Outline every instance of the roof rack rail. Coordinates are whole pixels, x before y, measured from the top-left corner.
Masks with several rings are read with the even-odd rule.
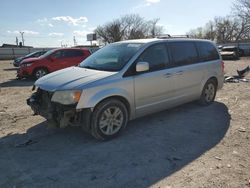
[[[162,35],[156,36],[156,38],[161,39],[171,38],[171,35],[169,34],[164,34]]]
[[[156,36],[156,38],[161,39],[174,38],[190,38],[190,35],[174,35],[166,34],[164,35]]]

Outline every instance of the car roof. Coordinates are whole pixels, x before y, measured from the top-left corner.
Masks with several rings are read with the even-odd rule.
[[[148,43],[157,42],[172,41],[207,41],[212,42],[209,40],[201,39],[185,38],[182,37],[178,38],[172,37],[174,38],[168,37],[170,38],[156,38],[140,39],[128,40],[117,42],[118,43],[146,43],[144,44]]]
[[[59,48],[55,49],[56,51],[61,50],[84,50],[82,51],[88,50],[89,52],[89,49],[85,48],[78,48],[72,47],[74,48]]]

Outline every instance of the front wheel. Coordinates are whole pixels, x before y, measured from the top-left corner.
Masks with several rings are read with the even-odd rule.
[[[208,80],[204,86],[199,102],[202,105],[210,105],[214,101],[216,94],[217,89],[217,85],[215,81],[216,80],[211,79],[209,80]]]
[[[35,70],[33,75],[35,79],[38,79],[46,75],[47,73],[48,75],[48,71],[44,68],[39,68]]]
[[[120,134],[121,131],[126,127],[128,120],[128,111],[125,105],[120,101],[116,99],[109,99],[104,101],[97,105],[94,110],[92,115],[91,122],[91,132],[94,137],[100,140],[108,140],[113,138]]]

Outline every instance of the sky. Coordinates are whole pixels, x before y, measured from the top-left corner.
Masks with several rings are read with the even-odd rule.
[[[1,9],[0,14],[0,46],[4,43],[15,44],[17,36],[20,43],[21,37],[20,31],[24,33],[24,44],[36,47],[58,47],[64,45],[73,46],[73,39],[74,35],[78,45],[89,44],[86,40],[86,35],[93,32],[97,26],[102,25],[122,16],[129,14],[138,14],[146,20],[151,20],[156,18],[160,19],[158,24],[164,28],[164,33],[174,35],[178,35],[185,34],[192,29],[203,26],[215,17],[222,16],[226,16],[230,14],[234,0],[190,0],[186,1],[182,0],[108,0],[52,0],[44,0],[40,1],[32,0],[1,0],[0,5]]]

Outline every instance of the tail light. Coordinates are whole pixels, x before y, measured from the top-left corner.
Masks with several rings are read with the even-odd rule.
[[[225,69],[224,63],[222,60],[221,63],[222,72],[224,75],[224,67]]]

